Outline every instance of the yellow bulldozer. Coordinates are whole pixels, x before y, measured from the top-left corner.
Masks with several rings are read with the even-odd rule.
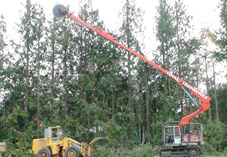
[[[81,142],[79,142],[73,139],[66,137],[64,137],[63,130],[61,126],[56,126],[54,127],[49,127],[45,130],[44,135],[45,133],[45,138],[33,139],[32,150],[29,152],[33,155],[35,155],[38,157],[53,157],[51,156],[58,157],[94,157],[95,153],[94,152],[94,144],[100,140],[110,140],[110,139],[103,137],[98,137],[93,140],[88,144]]]

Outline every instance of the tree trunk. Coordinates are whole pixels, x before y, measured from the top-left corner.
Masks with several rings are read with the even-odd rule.
[[[215,98],[216,112],[216,118],[219,122],[219,118],[218,105],[217,95],[216,88],[216,79],[215,72],[214,61],[213,63],[213,71],[214,85]]]
[[[26,87],[25,91],[26,89],[25,94],[25,98],[24,111],[27,112],[28,112],[28,98],[29,84],[29,47],[28,49],[27,47],[26,60],[26,81],[25,79],[26,83],[26,86],[25,89]],[[27,40],[29,40],[28,38]],[[26,44],[28,44],[27,42]],[[28,45],[26,46],[28,47]]]
[[[114,81],[112,78],[112,82],[111,93],[112,91],[111,98],[111,102],[112,106],[111,104],[112,114],[112,121],[114,119],[114,115],[115,113],[114,112],[115,108],[114,99],[115,95],[114,94]]]
[[[53,101],[54,96],[54,87],[55,73],[54,75],[55,71],[54,65],[55,63],[55,39],[56,41],[55,36],[55,19],[53,19],[54,24],[53,22],[52,37],[52,48],[51,63],[51,68],[52,66],[51,71],[51,87],[52,99]],[[52,103],[54,102],[52,101],[50,105],[54,104]]]
[[[205,60],[206,72],[206,80],[207,94],[211,93],[209,91],[209,86],[208,73],[208,69],[207,56],[205,56]],[[211,109],[208,109],[209,116],[209,120],[212,120],[211,111]]]
[[[149,110],[149,95],[148,86],[148,82],[147,77],[149,76],[146,76],[145,85],[146,83],[146,90],[145,88],[146,92],[145,90],[146,94],[146,131],[145,138],[148,134],[149,136],[150,130],[150,125]]]
[[[38,41],[38,45],[37,60],[37,64],[38,62],[37,67],[38,71],[38,75],[37,78],[38,76],[37,80],[38,78],[37,83],[37,127],[39,124],[39,113],[40,101],[39,103],[40,95],[40,59],[39,61],[40,55],[40,50],[39,52],[40,48],[40,38]]]
[[[65,50],[64,55],[63,62],[64,68],[63,72],[64,70],[64,80],[63,78],[64,82],[64,93],[65,91],[64,98],[65,112],[65,116],[67,116],[68,108],[67,100],[68,98],[67,99],[68,95],[68,91],[67,87],[68,85],[66,83],[68,79],[67,70],[67,50]]]

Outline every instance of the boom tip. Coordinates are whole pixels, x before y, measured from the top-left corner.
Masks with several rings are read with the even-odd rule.
[[[67,12],[66,9],[66,7],[64,5],[58,4],[53,8],[53,13],[56,18],[61,18],[65,16]]]

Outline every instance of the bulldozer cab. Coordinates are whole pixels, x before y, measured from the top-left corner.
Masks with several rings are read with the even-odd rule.
[[[58,126],[54,126],[56,127],[49,127],[45,129],[45,138],[53,138],[58,140],[62,140],[64,137],[63,131],[62,127]]]

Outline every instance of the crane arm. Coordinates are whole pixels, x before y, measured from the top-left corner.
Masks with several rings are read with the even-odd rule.
[[[60,5],[59,6],[59,7],[56,6],[53,11],[53,12],[58,15],[55,17],[61,17],[65,15],[66,15],[70,18],[78,22],[83,25],[92,30],[101,36],[116,44],[136,56],[148,63],[162,72],[174,80],[179,84],[179,86],[188,88],[191,92],[203,102],[202,104],[198,106],[198,109],[194,112],[186,116],[181,119],[181,122],[186,123],[188,123],[191,119],[192,118],[201,113],[205,111],[210,108],[209,102],[211,101],[211,98],[205,95],[192,86],[170,72],[154,63],[143,56],[125,46],[115,40],[115,38],[105,31],[101,30],[103,29],[99,27],[96,27],[94,28],[88,25],[72,14],[67,11],[64,6]],[[189,93],[185,90],[184,90],[186,94],[193,103],[195,104],[194,100],[192,98]],[[184,123],[183,126],[185,125]]]

